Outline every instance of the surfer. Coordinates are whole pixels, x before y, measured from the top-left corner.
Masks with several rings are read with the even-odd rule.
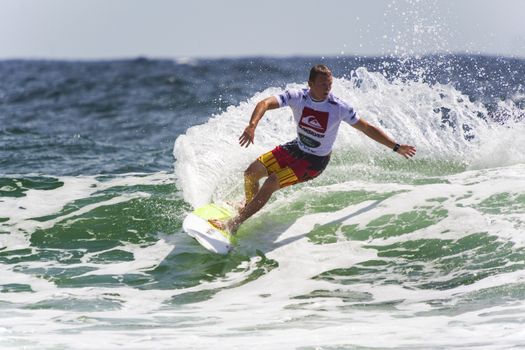
[[[256,159],[244,172],[245,204],[239,211],[237,215],[228,221],[209,220],[215,227],[235,233],[240,225],[264,206],[276,190],[313,179],[321,174],[329,162],[332,149],[341,122],[344,121],[362,132],[370,138],[408,159],[415,155],[417,149],[410,145],[397,143],[377,127],[358,116],[351,105],[335,96],[331,92],[333,78],[330,69],[324,65],[315,65],[310,71],[307,88],[300,90],[287,90],[280,94],[264,99],[257,104],[251,116],[250,122],[239,138],[240,147],[246,147],[254,143],[255,129],[266,111],[287,106],[291,107],[297,127],[297,139],[278,146]],[[268,177],[260,187],[259,180]]]

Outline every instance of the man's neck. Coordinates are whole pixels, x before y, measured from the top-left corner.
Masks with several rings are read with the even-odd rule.
[[[309,91],[308,94],[311,100],[315,102],[322,102],[327,98],[323,99],[316,99],[311,93],[311,91]]]

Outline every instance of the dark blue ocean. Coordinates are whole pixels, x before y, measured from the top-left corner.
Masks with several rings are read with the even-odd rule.
[[[420,57],[316,57],[159,60],[143,58],[115,61],[49,61],[27,60],[0,61],[0,348],[5,349],[188,349],[231,348],[286,349],[504,349],[525,347],[525,59],[482,56],[433,55]],[[290,109],[269,111],[258,127],[254,145],[245,150],[236,144],[258,100],[289,88],[304,88],[311,65],[326,63],[334,73],[333,93],[355,106],[357,113],[401,142],[416,145],[419,153],[409,162],[378,145],[350,127],[342,126],[328,170],[316,180],[277,192],[265,208],[240,228],[238,245],[229,256],[212,255],[181,231],[182,219],[195,207],[211,201],[234,201],[242,198],[242,172],[257,155],[295,137]]]

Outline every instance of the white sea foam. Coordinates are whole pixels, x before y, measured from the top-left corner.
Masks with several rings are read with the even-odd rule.
[[[12,282],[31,285],[33,292],[1,293],[0,299],[7,308],[60,299],[91,303],[110,302],[120,306],[110,309],[26,309],[2,314],[2,346],[24,347],[31,349],[56,347],[66,343],[69,348],[156,348],[230,349],[255,343],[261,349],[340,346],[453,348],[459,346],[499,349],[519,344],[525,335],[520,323],[515,321],[525,316],[525,304],[515,299],[508,303],[503,299],[475,300],[477,294],[489,293],[492,289],[525,282],[524,270],[501,273],[447,289],[425,289],[418,286],[422,281],[408,281],[406,275],[392,272],[388,277],[399,284],[359,281],[344,283],[315,277],[333,269],[349,268],[361,262],[380,259],[371,245],[387,245],[422,239],[449,239],[453,241],[481,232],[524,246],[519,222],[525,222],[525,214],[515,211],[512,215],[488,214],[479,210],[480,203],[500,193],[520,194],[525,192],[524,164],[501,168],[474,170],[442,177],[443,183],[419,185],[349,181],[324,187],[313,184],[279,197],[258,215],[263,218],[294,203],[310,191],[325,193],[353,192],[364,188],[375,193],[397,193],[384,200],[368,200],[333,211],[302,215],[285,228],[276,224],[261,229],[256,222],[247,222],[236,253],[252,256],[226,275],[188,287],[176,289],[137,289],[130,286],[59,288],[36,277],[7,269],[3,272]],[[396,215],[429,205],[447,210],[447,216],[437,223],[404,235],[355,241],[338,234],[336,243],[314,244],[306,235],[318,225],[334,223],[364,226],[382,215]],[[102,266],[90,263],[89,254],[82,263],[100,269],[86,274],[116,275],[142,272],[153,269],[166,257],[175,241],[167,237],[150,246],[124,245],[119,249],[134,253],[135,261],[113,263]],[[248,276],[260,267],[261,257],[253,253],[257,248],[279,265],[256,279],[246,283]],[[188,293],[199,293],[215,291],[208,300],[174,306],[171,301]],[[425,270],[437,272],[433,282],[450,279],[450,275],[440,273],[433,260],[421,260]],[[57,262],[29,262],[31,268],[61,266]]]
[[[61,287],[26,269],[95,268],[77,277],[143,275],[155,270],[187,238],[181,231],[160,233],[156,244],[121,244],[119,250],[133,254],[133,261],[96,263],[90,258],[103,252],[85,254],[79,263],[64,264],[51,260],[21,262],[15,265],[2,264],[0,273],[12,284],[29,285],[32,291],[0,292],[0,348],[149,349],[229,349],[250,346],[260,349],[284,349],[305,347],[456,348],[504,349],[521,345],[525,336],[522,321],[525,316],[525,305],[519,287],[525,284],[525,271],[509,269],[446,288],[422,288],[424,282],[441,283],[470,272],[478,266],[460,266],[447,272],[437,259],[421,258],[408,267],[426,271],[427,275],[412,279],[410,272],[393,269],[357,277],[316,278],[333,269],[349,269],[365,261],[385,260],[401,266],[407,258],[380,256],[377,247],[427,240],[448,240],[452,246],[463,238],[481,233],[519,249],[525,246],[523,231],[525,221],[521,196],[525,191],[525,166],[519,148],[523,146],[522,127],[488,123],[477,115],[488,115],[484,105],[474,103],[451,86],[387,81],[379,74],[360,69],[351,80],[335,79],[333,92],[353,103],[360,114],[392,135],[419,147],[418,157],[432,161],[459,160],[467,163],[468,171],[434,177],[435,182],[412,184],[389,181],[373,182],[366,178],[346,178],[337,183],[310,182],[276,194],[272,202],[242,227],[236,253],[248,257],[228,272],[179,289],[138,287],[122,284],[100,285],[89,287]],[[243,150],[236,143],[257,100],[281,91],[272,87],[179,136],[174,147],[177,180],[187,202],[195,206],[213,199],[224,199],[230,190],[241,192],[242,171],[256,156],[293,136],[294,128],[288,109],[270,111],[257,130],[255,145]],[[147,175],[127,175],[104,180],[93,177],[59,177],[65,185],[54,190],[28,190],[26,198],[5,198],[0,208],[9,220],[0,225],[17,233],[0,236],[3,246],[9,249],[32,249],[28,238],[33,231],[96,209],[147,196],[139,191],[124,194],[42,222],[32,218],[58,214],[67,204],[112,187],[155,184],[174,180],[168,173]],[[315,244],[307,235],[319,225],[339,224],[364,229],[378,218],[418,211],[446,211],[446,215],[434,223],[402,234],[351,241],[338,227],[333,243]],[[385,194],[385,199],[368,200],[323,212],[306,213],[285,223],[268,221],[273,213],[283,213],[312,194],[351,193],[358,191]],[[346,125],[341,131],[334,154],[360,153],[367,159],[348,166],[388,171],[371,161],[385,157],[404,162]],[[194,294],[201,295],[210,295],[187,304],[177,301]],[[486,206],[504,196],[512,202],[508,205]],[[64,299],[62,307],[38,306]],[[261,276],[252,280],[250,276],[266,269]],[[508,260],[506,268],[521,262]],[[467,265],[473,261],[458,254]],[[264,261],[274,262],[270,269]],[[195,251],[205,253],[195,244]],[[105,308],[92,305],[113,305]]]
[[[377,252],[365,245],[387,245],[418,240],[448,240],[453,244],[462,238],[482,233],[512,243],[517,250],[525,244],[522,233],[525,217],[519,210],[502,213],[481,210],[486,200],[504,195],[517,199],[525,190],[523,150],[525,139],[520,119],[523,113],[513,102],[503,102],[492,115],[480,102],[474,102],[450,85],[429,85],[423,82],[389,81],[380,74],[358,69],[350,80],[335,79],[333,89],[335,94],[353,103],[360,115],[383,129],[398,140],[417,145],[419,158],[432,162],[449,161],[462,163],[468,171],[440,177],[440,183],[417,185],[369,182],[363,179],[328,185],[315,181],[302,186],[300,190],[277,194],[258,216],[262,218],[284,208],[310,191],[320,192],[365,190],[380,193],[401,191],[383,201],[367,201],[333,212],[304,215],[288,227],[265,225],[266,233],[258,232],[242,238],[237,249],[244,253],[258,249],[266,253],[266,257],[279,262],[279,266],[253,282],[221,291],[208,301],[192,305],[195,314],[205,313],[212,324],[204,332],[212,338],[195,337],[194,331],[176,330],[181,345],[203,348],[217,344],[214,340],[229,335],[223,348],[243,346],[248,341],[257,342],[260,349],[275,348],[275,337],[283,348],[307,346],[344,346],[453,348],[458,345],[498,349],[519,344],[525,337],[525,332],[513,320],[525,316],[525,304],[485,300],[486,305],[460,306],[479,292],[525,282],[525,274],[519,270],[479,279],[472,283],[446,289],[422,289],[417,285],[423,281],[408,282],[404,274],[391,274],[391,279],[405,282],[399,285],[361,283],[339,284],[313,278],[326,271],[353,266],[357,263],[377,258]],[[226,182],[230,188],[241,181],[242,169],[259,154],[294,136],[294,129],[289,110],[283,109],[269,112],[258,128],[254,146],[244,150],[237,146],[237,135],[241,133],[256,102],[281,90],[271,88],[236,107],[232,107],[206,124],[192,128],[177,140],[173,151],[177,161],[176,174],[187,201],[195,206],[227,194],[221,182]],[[363,228],[382,215],[398,215],[430,206],[437,206],[448,214],[436,223],[403,235],[368,240],[364,242],[347,240],[337,231],[338,243],[315,245],[305,235],[316,226],[336,222]],[[393,156],[349,127],[343,126],[333,153],[357,152],[370,159]],[[371,309],[350,306],[337,297],[317,297],[294,299],[321,290],[337,295],[368,294],[378,306]],[[435,283],[448,281],[452,276],[437,273],[435,263],[431,260],[422,262],[427,271],[436,271]],[[207,141],[212,133],[226,145],[218,146]],[[244,232],[260,227],[247,221]],[[489,121],[498,115],[506,117],[504,123]],[[443,311],[432,305],[437,301],[443,302]],[[198,290],[215,287],[205,283],[198,286]],[[371,164],[352,164],[353,167],[365,167]],[[479,334],[487,334],[489,328],[490,335],[480,340]],[[513,315],[507,319],[498,316]],[[376,166],[378,172],[386,170]]]
[[[511,312],[514,317],[525,316],[525,303],[503,305],[468,307],[460,311],[432,313],[432,301],[441,300],[452,307],[460,301],[461,296],[509,284],[525,282],[525,272],[518,271],[487,277],[474,283],[443,290],[412,288],[407,283],[403,285],[373,284],[356,282],[344,285],[312,278],[325,271],[352,266],[359,262],[377,258],[375,250],[366,248],[368,244],[386,245],[420,238],[431,239],[457,239],[481,232],[522,243],[521,230],[505,217],[500,215],[497,222],[490,222],[485,215],[472,207],[496,193],[523,193],[525,181],[521,173],[525,173],[523,164],[512,167],[487,171],[468,172],[448,177],[450,184],[432,184],[420,186],[399,186],[395,184],[366,184],[352,182],[331,186],[331,190],[348,191],[359,189],[365,185],[368,190],[387,192],[397,189],[405,190],[371,208],[371,202],[363,202],[336,212],[305,215],[284,231],[276,233],[276,240],[262,247],[256,237],[243,238],[240,249],[266,249],[266,257],[280,262],[278,267],[255,281],[232,289],[226,289],[207,301],[192,306],[196,314],[205,313],[210,320],[214,320],[206,332],[213,332],[212,340],[228,335],[223,348],[239,346],[248,339],[255,342],[263,349],[275,347],[274,338],[280,339],[279,344],[284,347],[352,345],[378,347],[440,347],[453,348],[460,343],[468,347],[500,348],[519,343],[525,334],[518,324],[499,319],[497,315]],[[340,223],[365,225],[381,215],[401,213],[432,202],[437,197],[448,198],[439,204],[450,213],[443,222],[402,236],[364,242],[342,241],[333,244],[313,245],[305,236],[314,226],[344,219]],[[360,309],[356,301],[354,309],[337,297],[321,296],[308,299],[294,299],[320,290],[330,291],[337,295],[352,297],[352,293],[369,293],[377,304],[394,302],[394,307]],[[176,330],[180,343],[205,348],[215,342],[207,338],[194,338],[183,330]],[[293,198],[281,198],[268,208],[269,213],[284,201],[294,202]],[[490,336],[481,340],[477,337],[490,329]],[[391,275],[391,279],[405,280],[403,275]],[[427,268],[432,269],[433,262],[429,260]],[[271,232],[265,232],[266,237],[274,237]],[[521,213],[520,218],[524,223],[525,216]]]
[[[417,159],[441,160],[462,163],[473,169],[496,167],[524,163],[523,148],[525,141],[522,123],[502,124],[491,122],[487,109],[480,102],[474,102],[450,85],[430,85],[424,82],[399,80],[389,81],[379,73],[368,71],[364,68],[358,68],[351,79],[335,79],[333,86],[334,94],[353,104],[360,116],[379,126],[399,142],[415,145],[418,150]],[[275,88],[270,88],[237,106],[228,108],[225,112],[212,118],[205,124],[192,127],[185,134],[178,137],[174,146],[174,154],[177,164],[175,171],[185,200],[194,206],[204,205],[213,198],[220,199],[233,189],[242,192],[242,172],[257,156],[278,144],[294,139],[295,131],[290,109],[284,108],[267,112],[256,130],[255,144],[245,149],[238,146],[238,137],[246,126],[254,106],[260,99],[281,92]],[[352,153],[368,159],[387,157],[384,147],[372,141],[349,126],[343,124],[334,147],[334,154]],[[495,113],[504,116],[508,120],[524,114],[513,102],[502,104]],[[286,88],[298,88],[303,85],[291,84]]]
[[[140,197],[147,197],[148,193],[136,192],[131,195],[124,195],[84,207],[71,213],[60,216],[53,220],[39,221],[36,218],[59,213],[66,205],[80,199],[87,198],[97,192],[118,186],[129,186],[147,183],[159,183],[170,181],[170,175],[163,172],[146,176],[139,174],[122,175],[106,181],[99,181],[96,176],[59,177],[58,180],[64,184],[56,189],[48,190],[28,189],[22,197],[4,197],[0,203],[0,213],[9,220],[0,223],[0,227],[4,228],[10,232],[9,236],[1,237],[0,242],[4,242],[0,246],[8,246],[13,250],[15,242],[25,245],[32,232],[39,228],[51,228],[55,223],[92,210],[103,205],[111,205]]]

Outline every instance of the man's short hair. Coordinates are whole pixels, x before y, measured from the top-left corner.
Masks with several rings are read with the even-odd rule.
[[[322,64],[318,64],[318,65],[313,66],[310,71],[309,77],[309,81],[312,82],[315,80],[318,75],[332,76],[332,72],[330,70],[327,66]]]

